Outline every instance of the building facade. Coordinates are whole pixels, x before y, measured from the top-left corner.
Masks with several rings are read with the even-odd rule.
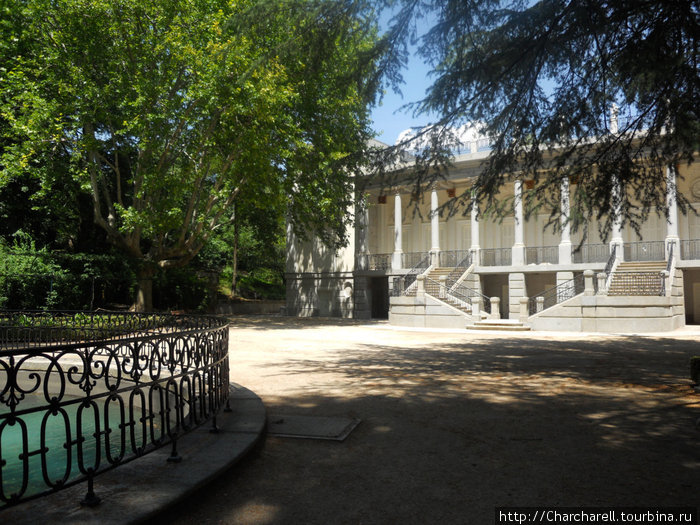
[[[696,211],[700,213],[700,166],[698,162],[667,171],[670,209],[669,218],[652,212],[638,234],[615,220],[605,243],[601,240],[597,224],[590,224],[585,242],[564,223],[557,233],[546,227],[548,212],[525,219],[520,199],[524,191],[532,190],[527,181],[515,181],[503,190],[503,197],[515,197],[514,214],[499,221],[478,216],[475,208],[469,214],[439,215],[438,210],[447,200],[468,190],[488,152],[479,150],[475,142],[470,153],[458,156],[446,179],[416,198],[408,187],[374,188],[370,185],[362,202],[356,206],[354,231],[349,245],[335,254],[316,241],[301,243],[289,231],[286,276],[288,314],[374,318],[388,318],[393,325],[455,327],[477,326],[489,320],[548,330],[601,331],[633,332],[671,330],[689,323],[700,323],[700,214],[679,214],[671,187],[686,196]],[[561,189],[561,210],[566,215],[574,186],[565,181]]]

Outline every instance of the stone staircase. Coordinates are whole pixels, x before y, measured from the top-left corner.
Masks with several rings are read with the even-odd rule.
[[[659,296],[661,292],[662,281],[661,272],[665,271],[667,265],[666,261],[649,261],[645,262],[623,262],[619,264],[613,274],[610,286],[607,293],[608,296]]]
[[[476,321],[472,326],[466,327],[471,330],[476,330],[505,331],[529,331],[531,330],[529,326],[525,326],[522,322],[516,320],[504,319],[493,319],[489,320]]]

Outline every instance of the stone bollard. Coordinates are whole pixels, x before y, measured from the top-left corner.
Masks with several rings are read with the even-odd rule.
[[[595,291],[593,282],[594,272],[591,270],[584,270],[584,296],[591,296],[595,295]]]
[[[536,312],[538,313],[544,310],[544,298],[543,296],[539,296],[537,297],[536,298]]]
[[[490,299],[491,309],[489,317],[491,319],[500,319],[500,297],[491,297]]]
[[[597,275],[598,288],[597,293],[599,295],[606,295],[606,274],[603,272],[599,272]]]
[[[421,274],[417,276],[416,281],[416,297],[419,298],[423,299],[425,296],[425,276]]]
[[[472,297],[471,300],[471,315],[477,317],[477,320],[480,320],[480,298],[478,297]]]
[[[520,322],[525,323],[527,321],[529,314],[528,308],[529,298],[527,297],[521,297],[519,301],[520,305],[519,318]]]
[[[442,274],[439,278],[440,287],[439,288],[439,298],[443,300],[446,296],[446,286],[447,276]]]

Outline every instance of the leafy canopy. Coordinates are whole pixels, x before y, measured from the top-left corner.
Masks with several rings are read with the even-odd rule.
[[[5,7],[19,23],[1,26],[25,45],[3,47],[0,75],[0,184],[28,174],[39,179],[47,192],[60,177],[71,176],[92,196],[95,221],[113,242],[130,256],[163,268],[184,266],[200,251],[212,234],[230,220],[232,202],[242,197],[265,203],[267,194],[287,193],[289,214],[299,234],[317,227],[331,244],[345,242],[346,209],[353,197],[352,175],[360,168],[369,131],[367,105],[375,98],[377,49],[371,8],[348,2],[290,0],[272,3],[253,0],[144,2],[140,0],[28,0]]]
[[[394,45],[394,60],[386,69],[395,81],[409,41],[418,41],[420,53],[432,64],[434,81],[425,98],[411,105],[416,114],[434,112],[441,116],[434,126],[415,139],[427,145],[419,154],[413,180],[418,190],[444,174],[453,144],[450,129],[468,123],[484,123],[483,131],[491,140],[494,149],[480,172],[473,190],[483,209],[505,213],[512,204],[496,198],[503,184],[515,177],[538,181],[538,191],[525,195],[529,213],[544,208],[551,211],[550,223],[559,224],[561,182],[566,178],[576,181],[569,220],[576,229],[591,219],[601,220],[601,232],[610,231],[610,211],[618,207],[625,222],[637,228],[654,206],[666,213],[666,167],[696,160],[700,133],[700,80],[698,58],[700,10],[696,1],[630,0],[398,0],[384,3],[399,11],[385,39]],[[416,21],[428,13],[436,21],[424,35],[416,33]],[[458,197],[451,205],[471,203],[471,191]],[[619,110],[617,133],[609,111],[614,104]],[[397,155],[406,143],[387,153]],[[678,194],[681,210],[688,203]]]

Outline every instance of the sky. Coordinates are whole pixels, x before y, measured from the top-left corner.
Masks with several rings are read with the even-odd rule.
[[[429,67],[423,63],[419,57],[412,56],[409,61],[407,67],[403,72],[405,82],[401,87],[403,96],[390,90],[385,93],[382,105],[375,108],[372,112],[372,117],[374,124],[374,129],[378,135],[376,139],[391,145],[395,143],[397,138],[402,131],[414,126],[424,126],[430,122],[429,116],[422,116],[418,118],[413,118],[410,109],[399,110],[403,105],[424,98],[426,89],[430,86]]]
[[[399,110],[405,104],[418,101],[424,98],[426,90],[432,83],[431,77],[428,76],[430,68],[415,52],[415,46],[408,50],[413,52],[403,73],[405,83],[401,87],[403,96],[388,89],[385,94],[382,105],[372,110],[372,117],[374,124],[373,128],[377,133],[376,139],[388,144],[394,144],[397,138],[402,131],[415,126],[424,126],[431,121],[429,115],[414,119],[409,109]],[[432,21],[430,18],[419,21],[419,31],[425,31]],[[380,20],[380,27],[385,30],[389,21],[390,13],[386,13]]]

